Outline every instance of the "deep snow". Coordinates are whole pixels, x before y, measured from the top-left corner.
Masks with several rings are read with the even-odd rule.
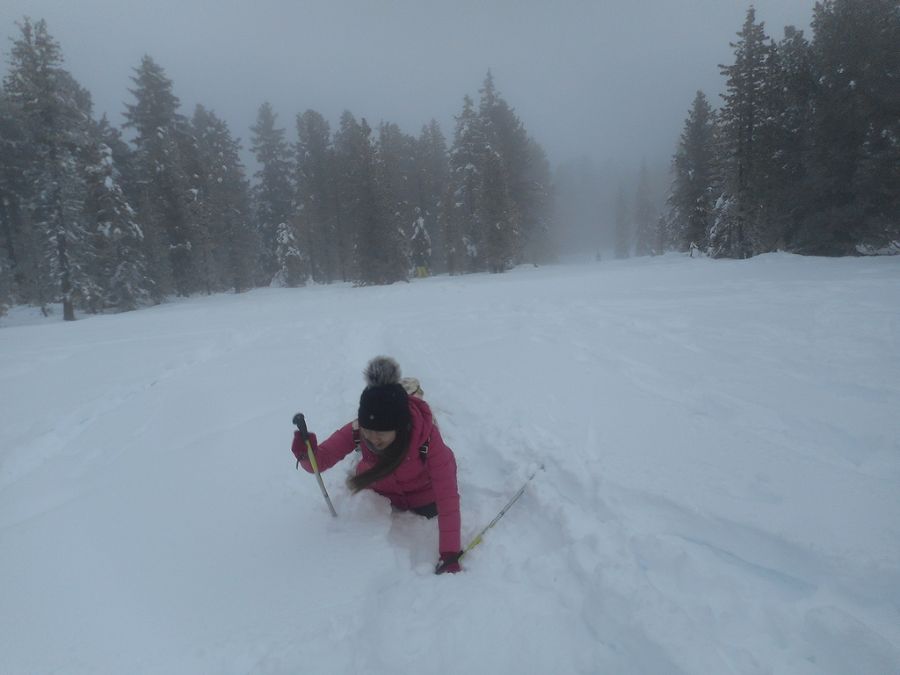
[[[0,673],[84,674],[497,673],[885,674],[900,670],[900,258],[821,259],[772,254],[741,262],[678,257],[517,269],[508,274],[434,278],[379,288],[315,287],[193,298],[137,312],[77,321],[35,320],[21,309],[0,323]],[[372,493],[350,496],[344,486],[349,460],[323,475],[340,517],[331,518],[313,477],[295,470],[290,451],[292,413],[303,410],[313,430],[325,435],[354,416],[367,359],[382,353],[395,356],[407,374],[419,377],[447,441],[458,455],[464,541],[490,520],[536,465],[545,464],[525,494],[466,560],[464,574],[435,577],[437,524],[391,510]]]

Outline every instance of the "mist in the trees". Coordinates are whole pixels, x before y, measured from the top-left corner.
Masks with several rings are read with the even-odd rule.
[[[561,144],[547,125],[579,117],[579,105],[533,116],[532,91],[521,92],[519,76],[500,78],[486,65],[453,95],[453,113],[438,110],[411,125],[345,107],[338,113],[280,107],[282,88],[255,102],[245,144],[217,107],[194,99],[201,85],[181,86],[156,55],[145,54],[132,61],[117,116],[96,115],[92,94],[65,66],[64,50],[42,19],[16,21],[0,97],[0,308],[18,303],[62,304],[64,314],[129,310],[176,295],[245,290],[256,286],[320,283],[386,284],[434,274],[501,273],[521,263],[543,264],[575,254],[602,259],[691,251],[738,259],[776,250],[835,255],[884,252],[900,249],[900,105],[895,92],[900,73],[900,17],[892,0],[833,0],[812,6],[810,34],[788,25],[776,39],[753,6],[720,39],[731,53],[707,62],[721,77],[718,91],[691,87],[691,99],[671,97],[673,126],[688,111],[679,134],[647,147],[657,128],[603,125],[601,117],[568,130],[585,150],[560,157]],[[605,71],[621,97],[608,97],[608,107],[638,121],[650,108],[631,104],[619,74]],[[598,137],[619,145],[614,157],[595,152]],[[586,88],[581,106],[594,105]],[[519,95],[508,97],[508,82]]]

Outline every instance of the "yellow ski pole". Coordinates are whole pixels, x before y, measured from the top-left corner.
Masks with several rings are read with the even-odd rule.
[[[448,561],[444,564],[449,564],[460,560],[471,550],[483,542],[483,537],[505,514],[510,508],[522,495],[531,481],[536,475],[538,470],[543,470],[545,466],[541,465],[529,475],[525,482],[489,524],[482,529],[469,543],[463,550],[455,561]]]
[[[293,418],[293,422],[297,427],[306,445],[307,453],[312,468],[317,480],[322,493],[326,501],[332,516],[338,517],[326,489],[318,467],[317,461],[309,437],[304,415],[298,412]]]

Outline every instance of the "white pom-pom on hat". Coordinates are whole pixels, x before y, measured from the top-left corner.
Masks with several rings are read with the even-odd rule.
[[[370,361],[363,373],[368,387],[383,385],[400,383],[401,377],[401,370],[397,361],[391,357],[385,356],[377,356]]]

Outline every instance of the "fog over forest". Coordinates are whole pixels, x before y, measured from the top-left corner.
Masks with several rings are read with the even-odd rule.
[[[894,253],[900,250],[900,108],[895,89],[900,73],[900,15],[896,0],[832,0],[742,7],[735,3],[600,3],[455,5],[450,8],[412,2],[235,6],[29,3],[0,16],[9,43],[0,101],[0,312],[11,305],[63,303],[64,314],[129,310],[177,296],[278,285],[343,282],[372,286],[439,274],[503,273],[523,263],[544,264],[577,254],[598,260],[679,252],[722,258],[746,258],[773,251],[835,256]]]
[[[724,82],[717,65],[731,60],[731,43],[750,4],[744,0],[611,0],[544,2],[503,0],[487,3],[471,0],[451,3],[413,0],[225,3],[161,0],[153,3],[104,0],[6,0],[0,8],[0,42],[5,60],[22,16],[46,20],[50,32],[61,46],[67,70],[92,94],[96,116],[105,113],[113,124],[121,124],[134,72],[144,54],[152,57],[172,80],[186,116],[200,103],[215,112],[243,142],[242,157],[251,174],[256,164],[247,142],[260,105],[268,100],[292,139],[293,117],[311,107],[322,114],[334,130],[344,109],[376,126],[381,121],[396,123],[405,133],[415,134],[434,117],[449,140],[465,94],[476,97],[487,69],[491,69],[498,89],[520,117],[529,134],[545,149],[553,169],[566,164],[590,166],[596,181],[585,209],[600,209],[610,230],[598,243],[608,247],[618,188],[633,196],[641,161],[647,161],[655,203],[661,208],[670,183],[669,168],[683,121],[695,92],[702,89],[716,105]],[[789,23],[807,31],[814,0],[759,0],[753,5],[775,39]],[[590,233],[582,231],[597,215],[571,212],[575,249],[590,243]]]

